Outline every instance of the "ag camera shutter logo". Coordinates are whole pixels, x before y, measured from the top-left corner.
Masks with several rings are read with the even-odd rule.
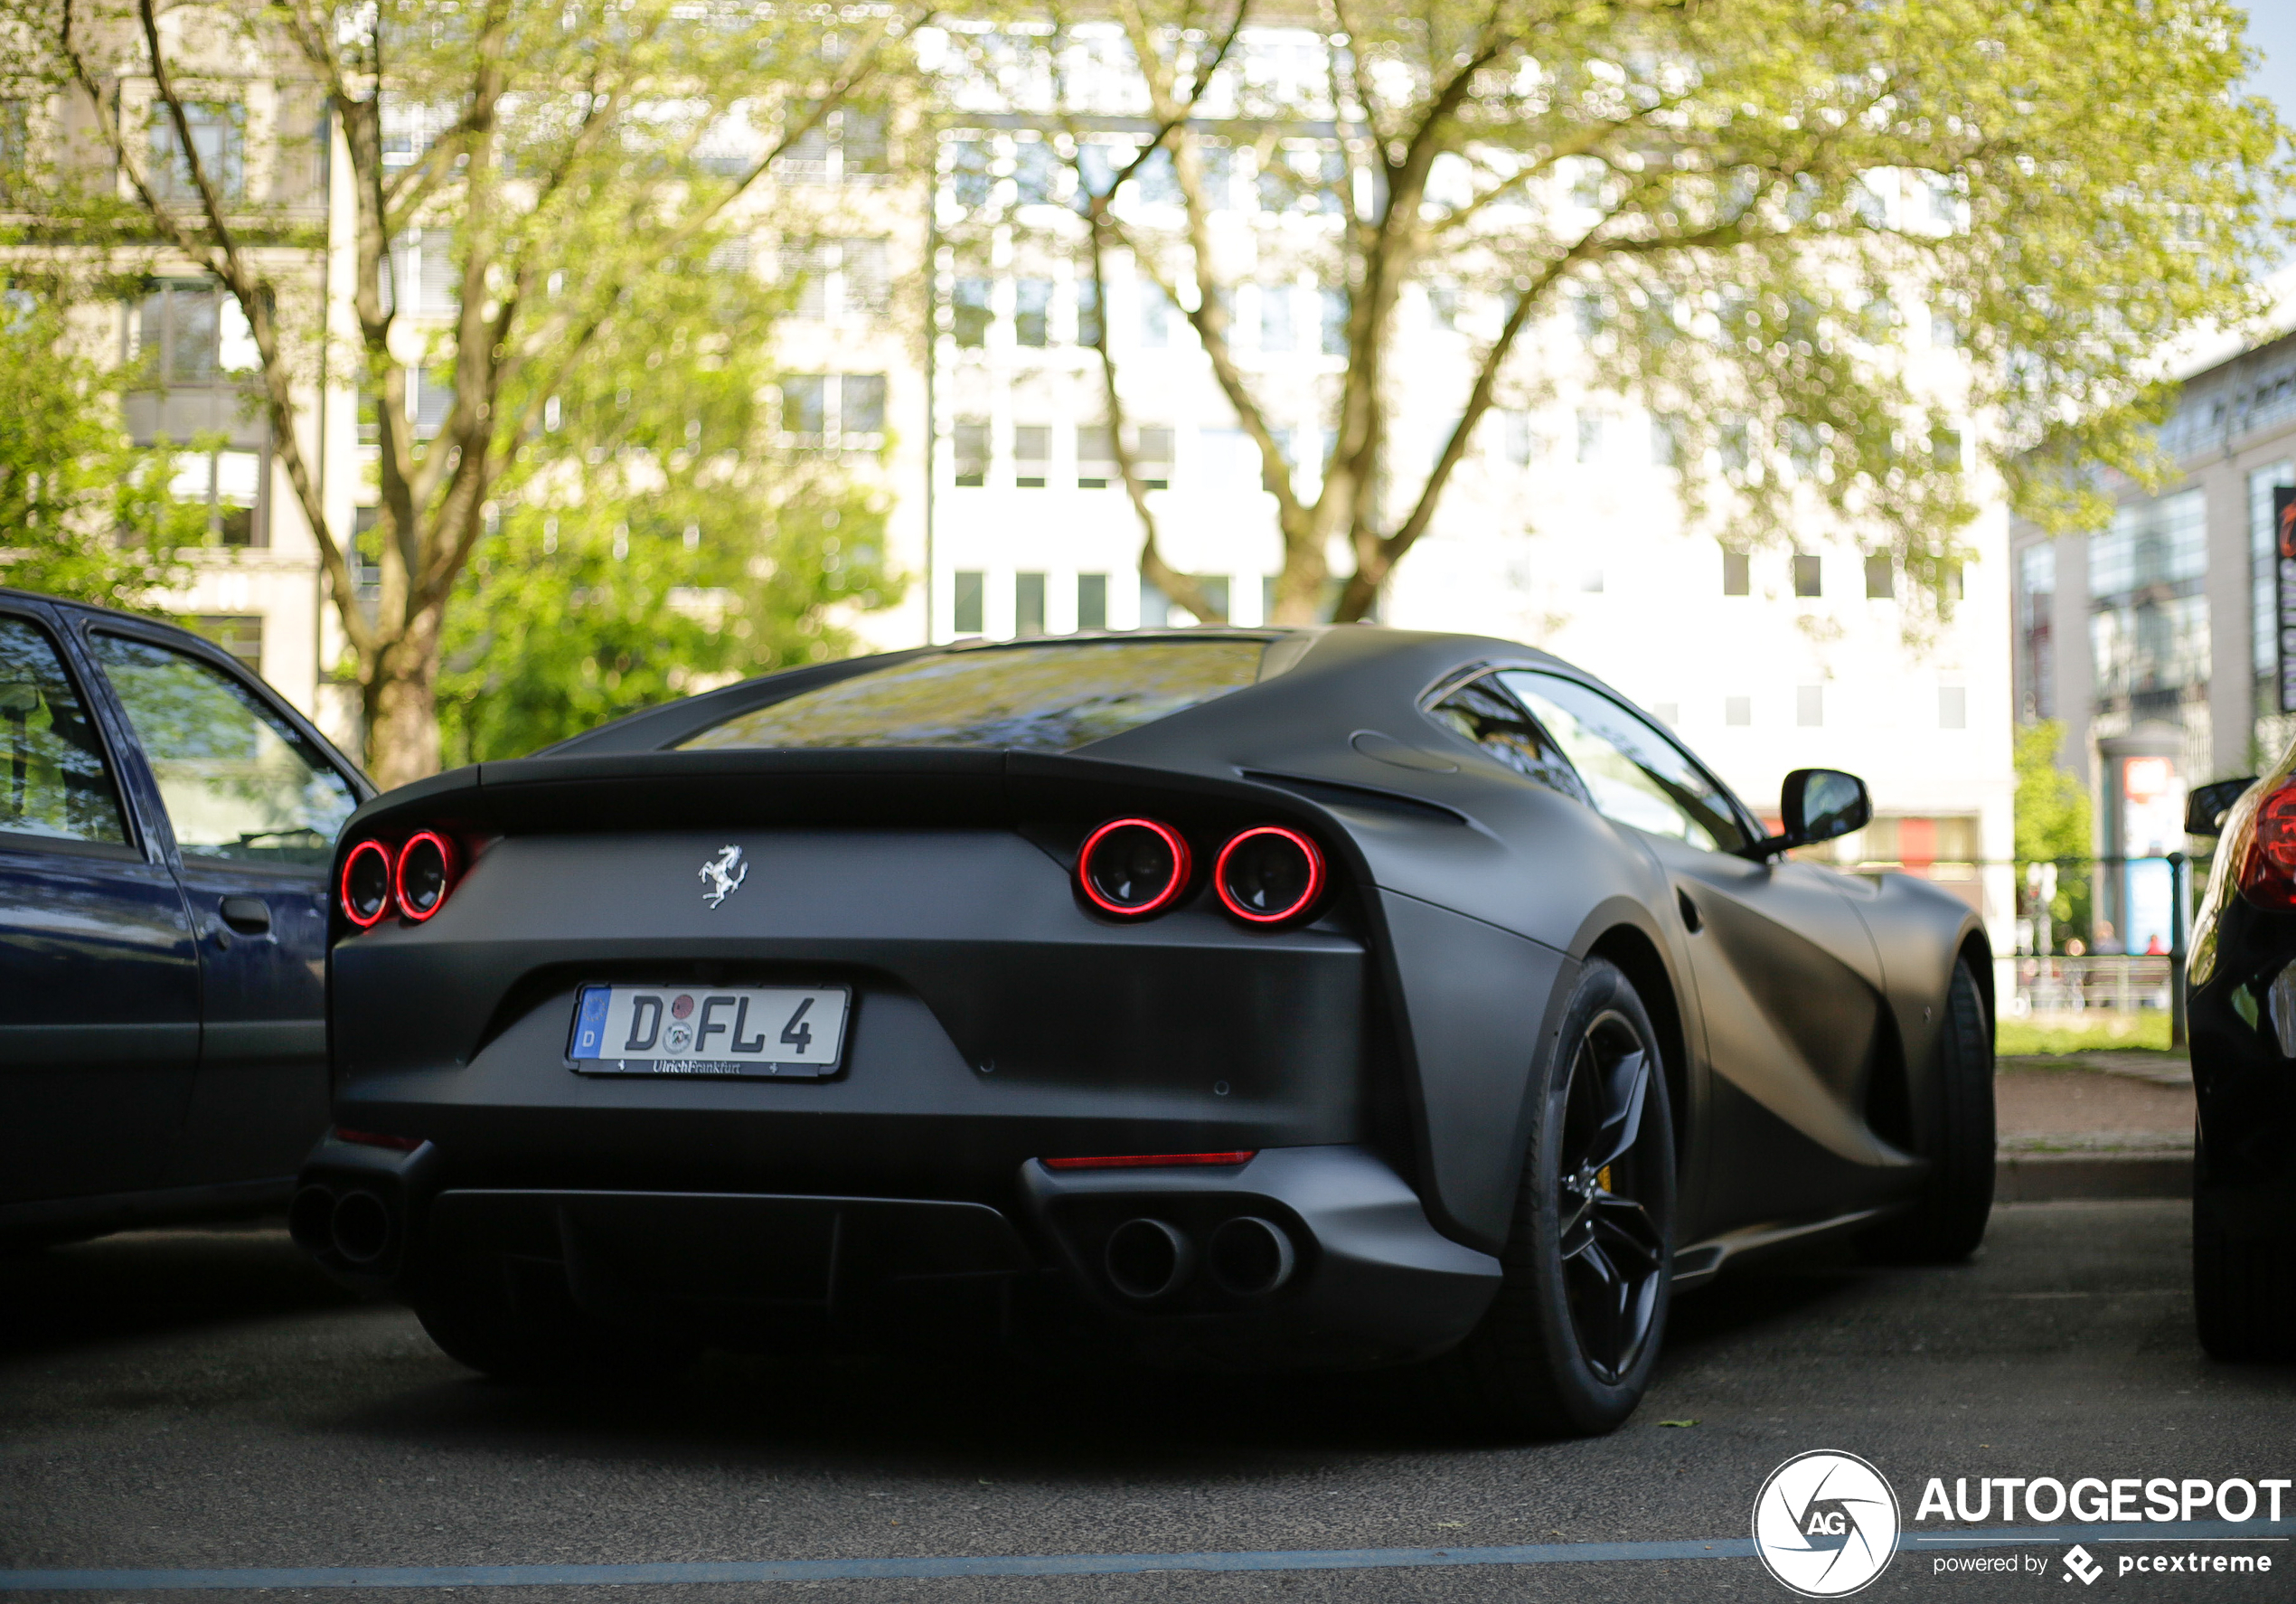
[[[1831,1599],[1856,1593],[1879,1577],[1894,1555],[1902,1530],[1899,1506],[1890,1485],[1871,1464],[1851,1454],[1814,1449],[1789,1459],[1771,1473],[1756,1496],[1753,1516],[1753,1536],[1758,1556],[1774,1579],[1793,1591],[1807,1598]]]

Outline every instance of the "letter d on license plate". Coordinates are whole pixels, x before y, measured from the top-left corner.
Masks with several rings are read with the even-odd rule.
[[[569,1056],[576,1071],[588,1073],[725,1076],[822,1079],[838,1069],[851,993],[843,986],[793,987],[656,986],[616,985],[585,986],[579,993]]]

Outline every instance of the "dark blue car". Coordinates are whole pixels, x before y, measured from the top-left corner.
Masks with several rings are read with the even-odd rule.
[[[145,1222],[252,1212],[285,1203],[294,1172],[327,1121],[325,983],[329,863],[338,826],[374,790],[359,770],[277,694],[221,650],[182,628],[0,588],[0,1244],[66,1240]]]

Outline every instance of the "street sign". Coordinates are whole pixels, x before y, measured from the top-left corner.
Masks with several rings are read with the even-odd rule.
[[[2284,713],[2296,712],[2296,486],[2275,486],[2272,504],[2276,582],[2276,675],[2278,682],[2278,709]]]

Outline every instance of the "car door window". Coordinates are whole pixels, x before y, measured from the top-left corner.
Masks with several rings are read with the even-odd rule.
[[[0,834],[122,845],[127,840],[120,805],[105,762],[101,741],[71,683],[54,644],[38,626],[20,617],[0,617]]]
[[[319,864],[328,861],[338,829],[357,804],[350,784],[306,741],[247,688],[222,670],[193,656],[139,639],[101,633],[95,637],[97,655],[127,713],[157,783],[180,850],[186,856],[286,864]]]
[[[1435,719],[1476,745],[1493,759],[1542,784],[1583,802],[1591,800],[1558,745],[1487,674],[1453,690],[1429,710]]]
[[[1727,794],[1670,741],[1616,702],[1572,680],[1533,671],[1505,671],[1498,676],[1563,749],[1588,788],[1594,806],[1606,816],[1651,833],[1677,838],[1706,850],[1731,851],[1746,844],[1746,836]]]

